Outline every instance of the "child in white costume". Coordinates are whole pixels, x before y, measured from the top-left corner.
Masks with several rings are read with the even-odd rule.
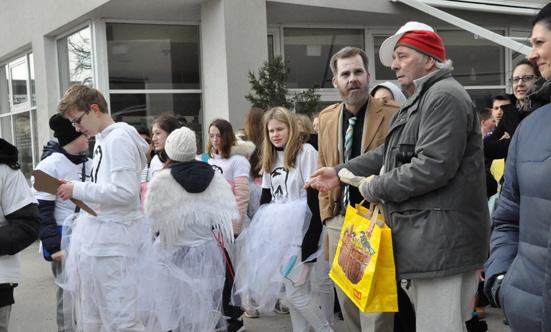
[[[207,144],[208,163],[216,170],[223,174],[226,179],[231,185],[236,198],[240,214],[239,218],[233,221],[233,231],[236,236],[240,234],[247,211],[249,199],[249,187],[248,178],[250,170],[250,165],[247,158],[254,152],[255,148],[253,142],[237,141],[231,125],[228,121],[221,119],[216,119],[209,126],[209,141]]]
[[[225,277],[225,263],[223,251],[213,235],[222,233],[229,242],[233,237],[231,220],[239,217],[235,198],[228,183],[222,175],[215,171],[206,163],[194,160],[196,155],[196,142],[195,133],[188,128],[184,127],[172,132],[167,138],[165,148],[168,158],[168,166],[159,172],[150,183],[145,202],[145,211],[151,223],[152,234],[159,234],[151,250],[157,255],[157,263],[142,262],[145,270],[144,275],[148,275],[146,282],[150,284],[154,309],[156,317],[148,320],[159,325],[148,325],[148,331],[213,331],[218,324],[224,324],[222,319],[222,294]],[[147,268],[157,264],[153,270]]]
[[[21,259],[20,252],[34,242],[38,237],[41,225],[38,209],[37,202],[32,193],[18,163],[18,149],[0,137],[0,331],[7,332],[12,306],[15,302],[14,295],[14,289],[20,283],[21,269]]]
[[[317,202],[317,192],[313,190],[306,191],[303,187],[317,167],[317,152],[310,144],[304,144],[300,141],[296,120],[290,111],[282,107],[277,107],[268,111],[264,116],[264,140],[262,164],[263,176],[261,206],[255,215],[250,225],[235,242],[241,251],[242,259],[237,265],[237,280],[244,280],[243,285],[235,285],[238,293],[249,292],[256,301],[260,309],[272,309],[276,302],[279,291],[283,285],[289,305],[294,332],[308,332],[310,324],[316,331],[333,331],[320,309],[310,296],[307,283],[296,284],[281,275],[281,268],[294,255],[298,256],[297,265],[302,264],[309,274],[312,261],[320,254],[319,242],[322,231]]]
[[[82,212],[63,235],[64,239],[70,235],[67,259],[62,276],[58,281],[66,290],[74,294],[77,311],[75,315],[79,329],[85,332],[130,331],[146,331],[137,309],[137,262],[139,250],[148,238],[147,224],[139,206],[140,175],[146,163],[145,153],[148,149],[147,144],[134,128],[125,123],[115,123],[108,113],[106,100],[98,90],[81,85],[74,85],[68,90],[58,106],[58,112],[70,120],[77,130],[91,136],[101,133],[101,137],[96,144],[90,182],[66,182],[58,188],[58,196],[63,199],[76,198],[84,201],[97,212],[97,217]]]
[[[57,179],[61,178],[70,181],[89,181],[90,171],[93,162],[87,158],[86,154],[89,140],[87,136],[77,132],[70,122],[59,114],[54,114],[49,121],[49,125],[58,141],[50,141],[44,147],[40,163],[35,168]],[[78,209],[72,201],[64,200],[53,194],[38,191],[33,188],[33,193],[37,200],[43,226],[39,237],[46,252],[50,254],[51,266],[54,276],[57,277],[62,271],[61,233],[60,229],[67,217],[74,214]],[[71,317],[73,305],[72,300],[68,294],[64,294],[62,287],[58,287],[56,294],[57,308],[57,321],[58,331],[68,332],[72,331],[73,319],[65,321],[64,316]],[[34,177],[31,177],[31,182],[34,186]]]

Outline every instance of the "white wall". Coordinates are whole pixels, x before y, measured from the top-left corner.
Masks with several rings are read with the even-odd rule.
[[[204,110],[203,119],[206,127],[214,118],[223,118],[230,121],[235,130],[244,127],[244,120],[246,112],[250,109],[250,104],[244,97],[251,90],[246,75],[249,70],[257,70],[267,59],[267,28],[265,0],[211,0],[201,6],[201,37],[202,53]]]

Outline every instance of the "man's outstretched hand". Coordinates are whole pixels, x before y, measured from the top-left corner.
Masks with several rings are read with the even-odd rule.
[[[331,167],[324,167],[319,169],[311,175],[311,180],[304,185],[304,189],[311,187],[320,191],[321,192],[326,192],[335,188],[339,186],[339,179],[335,170]]]

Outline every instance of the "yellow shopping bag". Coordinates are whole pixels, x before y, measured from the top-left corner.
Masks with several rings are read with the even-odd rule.
[[[397,289],[391,231],[385,223],[383,217],[379,213],[379,206],[371,205],[369,210],[360,205],[356,205],[356,209],[349,205],[346,214],[337,251],[329,275],[333,280],[363,312],[398,312]]]

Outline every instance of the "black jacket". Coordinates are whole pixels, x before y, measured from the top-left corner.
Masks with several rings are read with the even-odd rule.
[[[55,206],[55,201],[42,200],[38,200],[38,207],[43,226],[40,232],[40,236],[39,237],[42,242],[45,249],[51,254],[60,251],[61,235],[58,229],[57,223],[54,216]],[[78,155],[72,155],[67,152],[55,141],[49,141],[43,148],[43,153],[40,160],[43,160],[54,153],[61,153],[73,163],[77,165],[85,163],[88,157],[84,154]]]
[[[500,120],[498,125],[492,134],[484,140],[484,153],[486,158],[491,159],[499,159],[506,158],[509,146],[510,139],[500,139],[507,132],[512,137],[517,127],[524,117],[529,114],[526,112],[521,113],[515,105],[511,104],[502,106],[503,114],[502,119]]]
[[[21,251],[33,243],[38,237],[41,225],[37,204],[32,203],[27,205],[16,211],[4,217],[9,221],[7,225],[0,227],[0,256],[7,255],[13,255]],[[4,140],[0,138],[0,164],[5,164],[14,169],[19,169],[19,165],[17,164],[18,154],[17,148]]]
[[[524,99],[524,107],[516,106],[512,104],[502,106],[503,116],[495,130],[492,134],[484,140],[484,153],[486,158],[493,159],[498,159],[507,158],[510,139],[499,140],[506,132],[512,137],[517,127],[523,119],[530,115],[533,111],[549,103],[551,92],[551,80],[547,81],[541,77],[531,86]]]

